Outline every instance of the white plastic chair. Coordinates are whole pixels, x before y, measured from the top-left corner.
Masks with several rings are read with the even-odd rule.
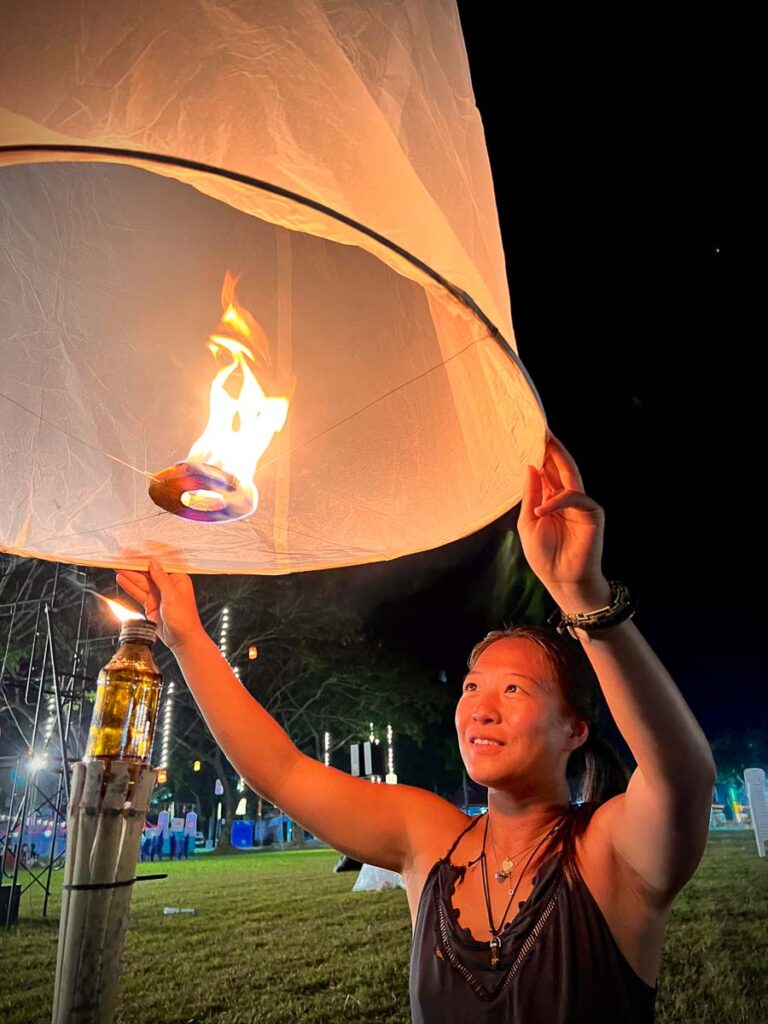
[[[768,802],[766,798],[765,779],[765,771],[760,768],[749,768],[744,770],[744,781],[750,808],[752,823],[756,838],[759,856],[765,857],[765,845],[768,838]]]

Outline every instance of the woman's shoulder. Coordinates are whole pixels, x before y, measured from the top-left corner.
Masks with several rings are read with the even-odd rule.
[[[462,810],[439,795],[423,789],[404,786],[402,796],[410,805],[407,817],[409,832],[409,847],[411,851],[411,862],[405,867],[404,871],[429,869],[437,860],[444,857],[458,836],[471,825],[474,819],[466,814]]]
[[[453,803],[433,792],[418,787],[402,786],[402,796],[410,805],[409,820],[413,837],[420,839],[424,843],[430,843],[445,835],[458,834],[463,826],[469,825],[473,819]]]

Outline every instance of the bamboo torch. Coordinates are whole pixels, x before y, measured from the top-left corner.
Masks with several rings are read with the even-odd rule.
[[[141,836],[157,772],[150,765],[162,680],[151,651],[156,635],[155,624],[111,601],[110,606],[123,621],[118,650],[99,675],[96,699],[85,758],[74,765],[67,819],[67,844],[52,1020],[54,1024],[111,1024],[114,1014],[124,940]]]

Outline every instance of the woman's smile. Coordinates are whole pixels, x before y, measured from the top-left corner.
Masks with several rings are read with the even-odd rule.
[[[490,736],[484,736],[473,732],[469,737],[469,745],[473,753],[483,753],[496,752],[502,749],[505,745],[504,741],[498,739]]]
[[[502,749],[501,745],[490,742],[476,742],[471,744],[471,750],[473,755],[484,755],[497,753]]]

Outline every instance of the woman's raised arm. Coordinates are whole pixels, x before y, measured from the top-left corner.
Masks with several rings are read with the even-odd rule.
[[[195,700],[215,740],[250,787],[331,846],[359,860],[401,872],[407,870],[414,854],[444,821],[449,835],[464,821],[459,810],[433,793],[407,786],[375,785],[325,765],[301,753],[278,723],[243,686],[203,628],[197,612],[192,582],[188,576],[167,574],[153,561],[149,573],[118,571],[118,583],[145,608],[147,617],[158,623],[159,636],[173,652]]]
[[[642,880],[646,894],[661,906],[669,903],[698,867],[706,843],[715,767],[708,741],[670,675],[631,621],[624,621],[606,630],[578,635],[600,683],[608,708],[638,764],[625,793],[610,800],[594,818],[607,835],[614,849]],[[531,466],[518,524],[523,550],[531,567],[565,615],[580,615],[609,605],[612,590],[601,570],[604,512],[585,492],[576,463],[559,441],[550,436],[542,470]]]

